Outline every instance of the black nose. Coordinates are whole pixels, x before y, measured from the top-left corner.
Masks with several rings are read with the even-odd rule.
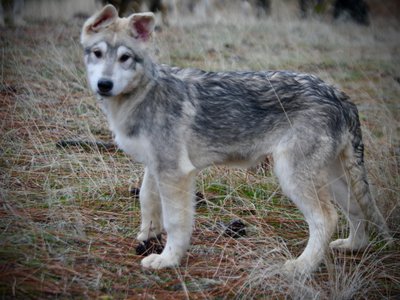
[[[102,93],[108,93],[112,90],[113,86],[113,82],[111,80],[105,79],[100,79],[98,82],[98,88],[101,94]]]

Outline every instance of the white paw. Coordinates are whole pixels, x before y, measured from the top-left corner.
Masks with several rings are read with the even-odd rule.
[[[283,266],[283,273],[290,277],[302,275],[306,275],[312,272],[314,268],[312,265],[302,260],[296,259],[292,260],[287,260]]]
[[[330,243],[330,248],[334,249],[349,250],[358,250],[364,248],[368,245],[368,239],[352,240],[348,238],[346,239],[338,239]]]
[[[351,241],[350,243],[349,239],[338,239],[334,241],[333,241],[329,244],[330,248],[337,249],[351,249]]]
[[[152,254],[142,259],[141,264],[143,268],[159,269],[166,268],[175,267],[179,265],[179,259],[171,255],[156,254]]]

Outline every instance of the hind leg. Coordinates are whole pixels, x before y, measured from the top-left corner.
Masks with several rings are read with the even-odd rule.
[[[318,176],[318,182],[313,178],[317,178],[316,174],[312,174],[317,168],[310,170],[314,161],[305,162],[291,161],[289,153],[279,153],[274,155],[275,168],[275,172],[280,182],[283,191],[296,205],[304,215],[309,227],[309,239],[306,247],[302,253],[297,259],[287,261],[284,266],[284,270],[289,274],[304,273],[310,273],[316,268],[322,260],[326,250],[327,250],[329,241],[336,227],[337,219],[337,214],[335,209],[330,200],[330,195],[326,184],[323,184],[322,175]],[[293,156],[298,158],[298,155]]]
[[[368,234],[366,228],[366,219],[360,206],[353,194],[352,194],[347,181],[345,173],[341,169],[339,161],[337,164],[330,169],[330,185],[333,198],[339,205],[341,209],[347,218],[349,223],[349,234],[348,238],[342,239],[338,239],[330,243],[331,248],[351,250],[358,250],[366,247],[369,241]]]

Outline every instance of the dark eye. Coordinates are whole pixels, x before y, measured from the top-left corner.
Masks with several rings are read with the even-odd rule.
[[[93,53],[94,54],[96,58],[101,58],[102,56],[102,52],[99,50],[94,50]]]
[[[127,61],[131,56],[127,54],[123,54],[120,58],[120,62],[123,63]]]

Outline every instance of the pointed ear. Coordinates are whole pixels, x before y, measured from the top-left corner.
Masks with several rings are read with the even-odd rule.
[[[149,40],[154,30],[155,24],[155,18],[154,14],[150,12],[145,12],[147,13],[143,13],[133,14],[130,18],[129,22],[134,38],[139,40],[145,42]]]
[[[111,24],[117,19],[118,15],[118,13],[114,6],[113,6],[109,4],[104,7],[101,11],[95,14],[86,21],[83,27],[83,33],[88,34],[98,32],[107,27]]]

